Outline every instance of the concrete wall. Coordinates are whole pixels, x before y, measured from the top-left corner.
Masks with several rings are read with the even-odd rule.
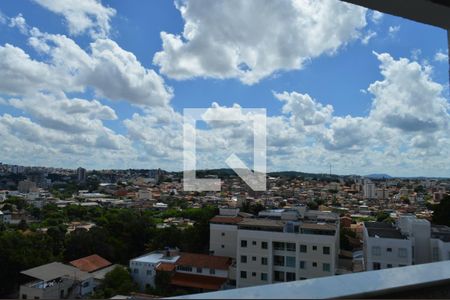
[[[213,255],[220,256],[226,256],[236,258],[237,238],[237,225],[210,224],[210,248],[209,246],[210,251],[213,251]]]

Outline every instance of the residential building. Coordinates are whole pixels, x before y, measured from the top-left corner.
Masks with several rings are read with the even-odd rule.
[[[373,183],[369,180],[365,180],[363,187],[363,192],[365,200],[366,199],[375,199],[376,197],[376,193],[375,184]]]
[[[79,183],[83,183],[86,182],[86,169],[82,168],[83,167],[79,167],[77,170],[77,179]]]
[[[178,249],[168,249],[161,251],[155,251],[134,259],[130,260],[130,266],[133,279],[139,286],[141,291],[145,291],[146,288],[155,288],[155,278],[158,272],[168,272],[170,275],[170,284],[175,287],[182,288],[194,292],[213,291],[222,289],[229,282],[229,269],[232,262],[231,257],[215,256],[205,254],[187,253],[180,253]]]
[[[133,259],[129,261],[129,266],[131,270],[131,274],[133,279],[138,285],[141,291],[145,291],[146,288],[154,288],[155,284],[156,268],[162,263],[168,263],[173,264],[180,258],[178,249],[167,249],[163,251],[154,251]]]
[[[176,286],[194,291],[214,291],[223,289],[229,278],[229,270],[232,260],[230,257],[206,255],[206,254],[185,253],[181,253],[179,259],[175,262],[176,270],[171,279],[171,285]]]
[[[417,264],[421,264],[450,259],[450,227],[435,225],[431,225],[429,221],[424,219],[419,219],[413,215],[401,215],[396,224],[380,222],[365,222],[363,235],[364,243],[364,257],[366,270],[382,269]]]
[[[111,271],[115,268],[122,266],[117,265],[113,265],[112,263],[100,256],[96,254],[88,256],[75,260],[71,261],[69,264],[84,272],[87,272],[93,275],[94,281],[93,286],[94,291],[96,287],[101,284],[106,274]]]
[[[93,282],[93,276],[86,272],[81,271],[75,267],[66,265],[58,262],[55,262],[29,269],[20,273],[30,279],[28,282],[20,286],[19,299],[50,299],[73,298],[86,296],[92,293],[94,285]]]
[[[152,198],[152,193],[150,189],[146,188],[147,189],[140,189],[138,192],[138,200],[151,200]]]
[[[289,209],[266,210],[259,213],[258,217],[252,218],[242,218],[235,216],[229,216],[219,215],[210,220],[210,251],[215,255],[219,253],[229,255],[235,259],[235,271],[236,287],[243,287],[278,282],[291,281],[332,275],[336,273],[339,248],[339,216],[330,212],[311,211],[303,206]],[[232,281],[234,276],[230,273]],[[231,249],[234,245],[236,250]]]
[[[412,242],[406,236],[401,233],[400,229],[395,227],[391,223],[377,222],[365,222],[363,232],[363,247],[365,270],[376,270],[404,266],[412,264]]]
[[[23,180],[18,183],[18,191],[21,193],[26,193],[35,192],[37,191],[37,187],[35,182],[28,180]]]

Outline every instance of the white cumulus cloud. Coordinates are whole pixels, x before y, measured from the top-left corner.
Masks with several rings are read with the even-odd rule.
[[[163,47],[162,51],[156,53],[153,60],[160,68],[160,72],[175,79],[187,79],[195,77],[236,78],[247,84],[253,84],[281,70],[292,70],[301,69],[306,61],[326,53],[333,53],[347,43],[360,36],[360,30],[366,26],[366,9],[334,0],[295,0],[285,1],[251,0],[245,1],[233,0],[219,1],[197,0],[177,1],[177,6],[185,23],[182,35],[161,32]]]
[[[108,36],[111,27],[110,24],[111,19],[116,13],[115,9],[103,6],[99,0],[66,0],[62,1],[46,0],[33,0],[38,4],[55,13],[61,15],[65,18],[70,34],[77,35],[87,32],[93,37],[104,37]]]

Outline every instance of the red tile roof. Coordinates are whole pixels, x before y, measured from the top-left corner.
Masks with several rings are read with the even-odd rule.
[[[176,273],[171,279],[171,284],[174,285],[184,287],[196,288],[208,290],[219,290],[222,286],[227,280],[226,278],[214,277],[213,276],[197,275],[181,273]]]
[[[157,271],[163,271],[170,272],[174,270],[175,268],[175,264],[162,262],[162,263],[159,264],[156,268]]]
[[[176,265],[189,266],[194,267],[214,269],[218,269],[227,270],[231,264],[231,258],[223,256],[215,256],[203,254],[187,253],[181,253],[179,258],[176,263]]]
[[[103,258],[96,254],[85,257],[70,262],[71,265],[77,268],[82,271],[88,272],[92,272],[106,267],[111,265],[112,263]]]
[[[212,223],[217,223],[232,224],[236,224],[242,221],[242,218],[240,217],[222,216],[215,216],[209,221]]]

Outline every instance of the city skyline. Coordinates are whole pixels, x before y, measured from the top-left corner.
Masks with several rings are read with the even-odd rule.
[[[450,122],[448,93],[448,60],[446,34],[444,30],[383,14],[338,1],[288,1],[275,5],[273,1],[154,1],[137,6],[114,1],[68,1],[63,3],[41,0],[19,2],[7,0],[0,5],[0,152],[2,162],[13,164],[96,169],[147,169],[160,168],[172,171],[182,171],[182,108],[220,108],[226,114],[226,108],[267,108],[267,171],[298,171],[310,173],[328,173],[330,163],[335,174],[359,174],[386,173],[392,176],[449,177]],[[197,141],[200,158],[198,169],[225,167],[223,161],[233,149],[247,162],[251,161],[251,134],[245,123],[236,126],[205,122]]]

